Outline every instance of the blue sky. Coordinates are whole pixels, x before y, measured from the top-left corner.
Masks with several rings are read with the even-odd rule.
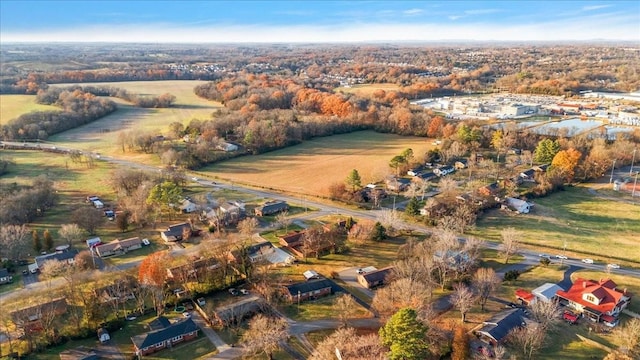
[[[181,1],[31,1],[1,0],[0,5],[0,42],[100,41],[113,42],[178,42],[189,43],[212,42],[360,42],[383,41],[445,41],[449,40],[494,41],[632,40],[640,42],[640,1],[430,1]]]

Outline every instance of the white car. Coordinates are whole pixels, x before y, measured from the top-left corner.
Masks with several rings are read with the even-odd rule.
[[[143,239],[142,240],[143,244],[147,246],[150,245],[150,241],[146,238],[145,238]]]
[[[551,257],[549,255],[545,254],[539,254],[539,257],[549,259],[550,261]]]
[[[618,269],[620,268],[620,265],[613,263],[609,264],[607,264],[608,269],[609,268]]]
[[[565,260],[569,258],[568,257],[564,255],[556,255],[556,258]]]
[[[588,264],[592,264],[595,262],[591,259],[588,258],[580,260],[584,263]]]

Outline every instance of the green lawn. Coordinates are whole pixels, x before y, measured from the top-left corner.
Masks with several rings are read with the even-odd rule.
[[[335,318],[333,307],[333,304],[337,296],[336,294],[331,296],[323,297],[317,300],[305,301],[301,302],[299,306],[295,303],[281,307],[280,310],[288,317],[298,321],[311,321],[325,319]],[[370,316],[370,313],[365,309],[359,305],[355,305],[357,306],[355,313],[352,317],[357,318]]]
[[[564,191],[558,192],[544,198],[534,199],[535,205],[531,214],[508,214],[499,210],[492,210],[481,217],[473,235],[498,241],[500,237],[500,231],[506,227],[512,227],[522,232],[522,241],[528,245],[549,253],[561,252],[566,242],[567,255],[576,258],[587,257],[606,262],[613,261],[623,264],[640,266],[640,253],[637,249],[640,230],[640,207],[636,205],[601,199],[593,196],[584,187],[569,187]]]
[[[48,111],[55,110],[60,111],[60,108],[50,105],[43,105],[35,102],[36,96],[34,95],[1,94],[0,97],[0,125],[6,124],[11,120],[18,117],[23,114],[35,111]]]
[[[520,262],[525,258],[520,255],[516,255],[509,259],[509,263],[505,264],[504,258],[498,250],[484,248],[481,251],[481,256],[480,261],[478,265],[480,267],[491,268],[497,271],[501,269],[506,266],[516,263]]]

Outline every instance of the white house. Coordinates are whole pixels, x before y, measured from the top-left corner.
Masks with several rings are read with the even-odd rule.
[[[455,172],[455,168],[453,166],[447,165],[435,169],[434,168],[433,173],[440,177],[445,176],[451,173]]]
[[[98,200],[94,200],[93,203],[94,206],[98,209],[104,208],[104,203],[102,201]]]
[[[197,210],[199,206],[188,199],[184,199],[180,205],[179,208],[182,213],[191,213]]]
[[[511,208],[520,213],[529,213],[531,209],[533,206],[533,204],[523,200],[515,198],[507,197],[506,200],[507,205]]]
[[[239,150],[237,145],[226,142],[224,142],[215,147],[218,149],[227,152],[231,152]]]

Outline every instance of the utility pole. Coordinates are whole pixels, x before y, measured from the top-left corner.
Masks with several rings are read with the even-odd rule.
[[[634,148],[633,152],[632,163],[631,161],[631,166],[630,170],[629,175],[632,175],[633,171],[634,162],[635,158],[635,153],[636,155],[637,148]]]
[[[635,178],[633,191],[632,189],[632,199],[635,195],[635,191],[637,186],[638,177],[638,173],[637,171]]]
[[[615,160],[614,158],[611,172],[610,181],[610,185],[613,181],[613,176],[615,167],[616,159]]]

